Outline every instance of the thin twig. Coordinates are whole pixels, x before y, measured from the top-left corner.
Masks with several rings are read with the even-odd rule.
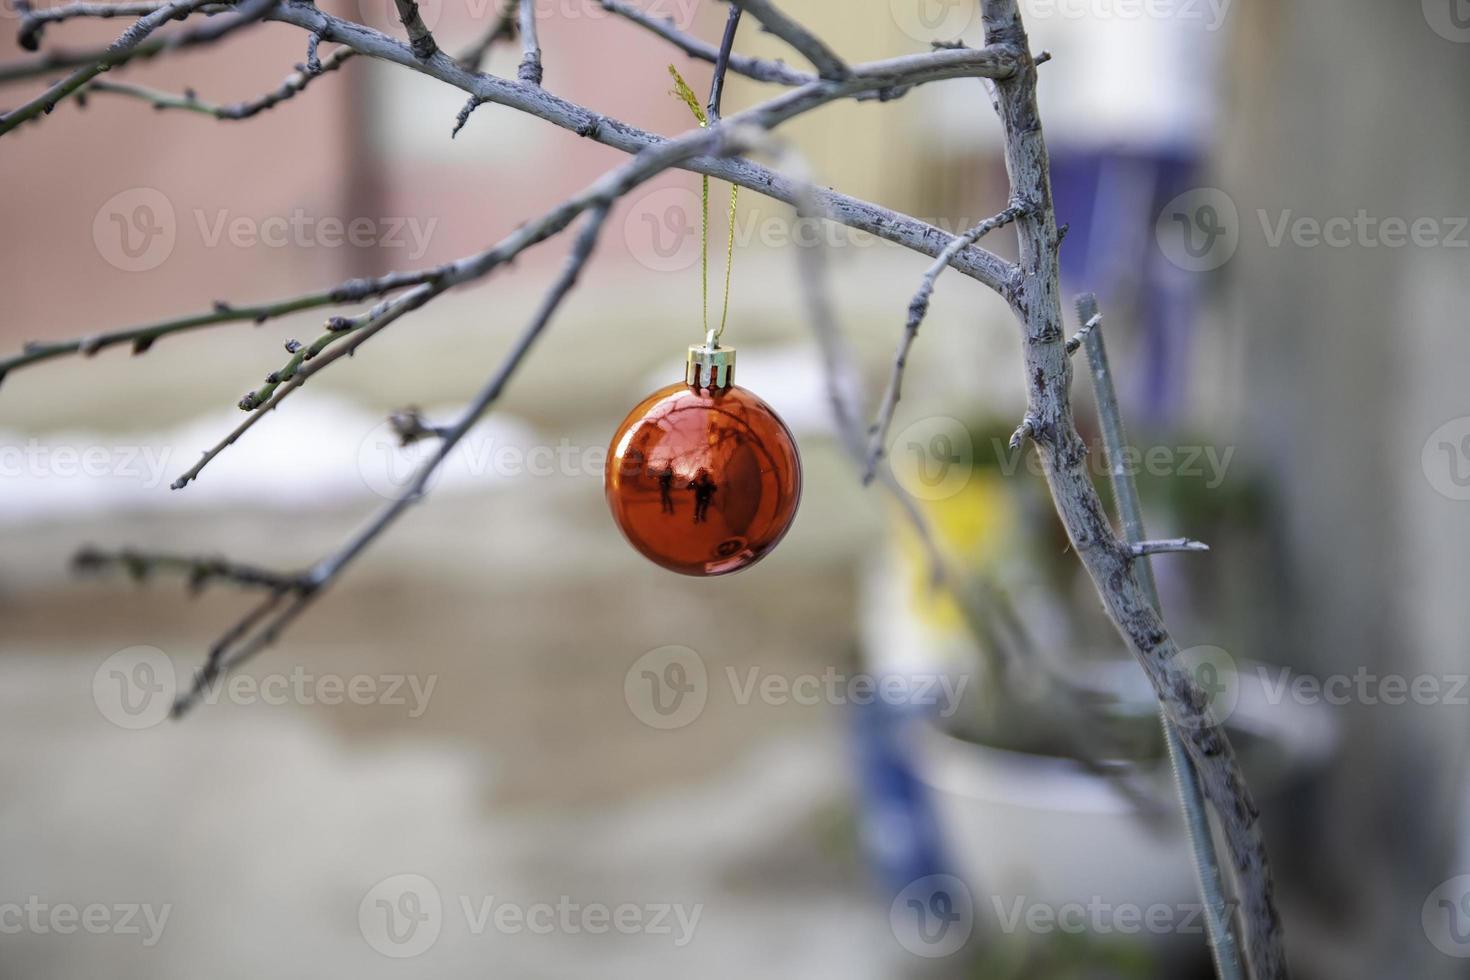
[[[600,0],[603,9],[615,13],[665,39],[690,56],[712,63],[718,61],[719,49],[678,29],[671,19],[660,19],[623,0]],[[758,81],[789,86],[803,85],[818,80],[816,75],[795,69],[778,60],[763,59],[732,53],[728,63],[729,70]]]
[[[438,46],[430,30],[423,20],[417,0],[394,0],[399,19],[407,34],[412,51],[415,57],[423,61],[430,59],[438,50]]]
[[[806,28],[788,16],[768,0],[725,0],[739,5],[751,14],[766,31],[784,40],[816,67],[820,76],[825,79],[840,80],[848,75],[848,66],[823,41]]]
[[[1157,554],[1180,553],[1205,553],[1211,550],[1208,544],[1188,538],[1154,540],[1130,542],[1129,551],[1134,558],[1141,558]]]
[[[126,344],[132,345],[134,355],[144,353],[161,337],[204,327],[234,322],[251,322],[258,325],[270,319],[309,309],[333,305],[347,305],[429,281],[444,272],[444,267],[390,274],[372,279],[354,279],[325,290],[270,303],[239,307],[217,301],[212,311],[60,342],[27,344],[19,354],[0,361],[0,380],[11,370],[60,357],[77,354],[91,356],[106,348]]]
[[[418,408],[410,406],[392,413],[388,419],[389,427],[399,439],[399,446],[405,447],[430,438],[444,438],[452,431],[452,427],[433,425],[425,419]]]
[[[1199,774],[1166,712],[1161,709],[1161,722],[1184,815],[1186,827],[1204,903],[1207,933],[1219,980],[1240,980],[1242,974],[1238,948],[1230,922],[1230,910],[1225,899],[1219,861],[1215,848]],[[1095,296],[1088,294],[1078,299],[1078,311],[1092,375],[1096,403],[1118,511],[1126,540],[1137,558],[1146,554],[1146,532],[1135,480],[1126,461],[1126,438],[1101,328],[1102,321]],[[1163,613],[1150,562],[1141,559],[1134,566],[1139,583],[1157,612]]]
[[[81,2],[36,10],[27,6],[23,12],[17,38],[18,45],[29,52],[38,50],[44,29],[51,24],[75,18],[106,19],[117,17],[141,17],[155,12],[162,5],[156,2],[134,3],[101,3]]]
[[[278,88],[256,99],[221,105],[204,102],[191,90],[178,95],[136,85],[97,79],[91,82],[86,89],[88,94],[100,92],[136,98],[149,103],[159,110],[175,109],[195,112],[226,121],[239,121],[248,119],[294,97],[305,89],[314,79],[332,72],[357,54],[351,48],[339,48],[326,59],[318,62],[315,69],[302,65],[284,80]]]
[[[134,580],[141,582],[156,573],[181,573],[186,577],[191,591],[199,591],[211,582],[221,581],[252,588],[281,589],[292,587],[300,576],[286,575],[251,565],[230,561],[222,557],[188,556],[125,549],[114,552],[85,547],[72,558],[73,568],[79,572],[95,573],[118,567]]]
[[[517,70],[517,76],[520,81],[533,85],[540,86],[543,78],[542,56],[537,31],[535,4],[536,0],[519,0],[519,12],[518,27],[522,43],[523,56]]]
[[[706,108],[709,124],[713,125],[720,119],[722,98],[726,74],[729,67],[735,38],[742,12],[742,8],[735,4],[731,4],[714,66],[709,97]]]
[[[964,234],[956,237],[941,253],[923,275],[920,285],[910,302],[904,330],[897,349],[888,384],[876,419],[872,427],[863,470],[863,485],[871,483],[883,455],[888,434],[901,393],[901,384],[910,351],[929,307],[937,279],[959,253],[990,232],[1011,223],[1027,210],[1023,205],[1013,205],[993,217],[982,222]]]
[[[1067,342],[1065,346],[1067,354],[1074,354],[1084,343],[1089,334],[1101,324],[1101,318],[1100,314],[1087,320]]]

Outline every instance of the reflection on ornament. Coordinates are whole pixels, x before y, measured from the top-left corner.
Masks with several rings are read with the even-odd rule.
[[[735,572],[758,561],[782,539],[796,514],[801,488],[800,462],[794,439],[785,424],[763,400],[747,390],[733,385],[734,349],[702,345],[690,348],[686,380],[652,393],[631,411],[612,437],[605,473],[605,491],[613,517],[630,543],[646,557],[668,569],[687,575],[710,576]]]

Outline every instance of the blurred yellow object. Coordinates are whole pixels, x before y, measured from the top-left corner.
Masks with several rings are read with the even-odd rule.
[[[938,500],[914,501],[928,522],[932,537],[956,575],[977,571],[991,571],[1004,556],[1014,551],[1017,508],[1005,478],[1000,474],[977,469],[960,492]],[[898,521],[897,553],[905,573],[913,615],[928,628],[940,633],[966,629],[963,614],[948,590],[933,588],[927,554],[917,534],[906,521]]]

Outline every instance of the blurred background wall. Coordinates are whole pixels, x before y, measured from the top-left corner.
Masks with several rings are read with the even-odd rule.
[[[167,484],[240,418],[234,402],[321,328],[316,313],[168,338],[137,359],[117,350],[14,372],[0,384],[0,671],[0,974],[20,976],[480,975],[541,976],[1194,976],[1208,970],[1184,907],[1193,886],[1168,808],[1155,824],[1050,742],[1058,704],[999,691],[956,612],[927,594],[911,543],[837,450],[798,288],[795,249],[812,246],[784,206],[742,193],[729,335],[741,350],[741,380],[781,410],[801,441],[808,483],[792,535],[760,566],[727,581],[677,580],[633,555],[605,515],[599,453],[627,408],[678,373],[699,325],[697,180],[672,173],[620,203],[581,285],[496,412],[422,505],[244,677],[287,694],[234,691],[181,724],[143,724],[115,700],[142,664],[181,684],[245,599],[219,588],[190,599],[176,582],[75,578],[68,561],[80,544],[209,553],[290,569],[320,558],[402,485],[414,454],[396,449],[382,419],[410,403],[443,417],[473,394],[532,310],[566,244],[542,244],[484,283],[443,298],[315,380],[181,492]],[[1469,861],[1463,816],[1470,455],[1465,346],[1467,174],[1470,31],[1461,2],[1037,0],[1024,8],[1036,47],[1053,53],[1040,78],[1064,245],[1065,293],[1099,292],[1133,441],[1162,455],[1143,486],[1156,532],[1208,538],[1214,554],[1158,562],[1166,609],[1184,646],[1222,649],[1239,676],[1241,753],[1261,804],[1298,976],[1464,976]],[[98,93],[8,137],[0,157],[4,347],[311,291],[347,278],[444,261],[486,246],[620,162],[621,154],[490,104],[449,139],[461,98],[425,77],[358,59],[250,122],[221,122]],[[1085,677],[1121,655],[1030,471],[1000,448],[1024,406],[1016,326],[997,298],[953,273],[943,278],[908,372],[895,446],[967,445],[960,478],[922,501],[946,548],[1007,595],[1046,662]],[[836,104],[782,129],[824,183],[959,232],[1006,206],[997,127],[980,83],[947,82],[889,103]],[[702,91],[709,70],[587,0],[540,6],[548,89],[660,134],[689,128],[664,67],[671,61]],[[926,260],[840,228],[822,229],[840,311],[872,406]],[[975,4],[904,0],[846,5],[783,3],[854,62],[925,49],[931,41],[981,42]],[[268,24],[227,44],[127,70],[126,79],[223,103],[269,91],[306,56],[300,32]],[[789,696],[795,679],[916,673],[971,679],[965,707],[940,720],[861,709],[847,695]],[[486,899],[525,909],[538,903],[700,909],[689,934],[486,927]],[[966,882],[975,934],[962,948],[926,948],[902,921],[904,889],[942,872]],[[158,935],[5,927],[26,903],[170,909]],[[664,667],[687,647],[704,673],[702,710],[668,730],[649,724],[639,671]],[[418,908],[439,900],[435,937],[412,955],[374,931],[376,902]],[[1013,896],[1029,909],[1096,900],[1110,911],[1086,930],[1004,926]],[[473,44],[495,6],[448,0],[424,8],[446,50]],[[718,38],[722,4],[656,0],[643,5],[705,39]],[[122,22],[51,27],[49,45],[106,44]],[[361,0],[327,7],[396,34],[391,2]],[[1120,911],[1158,903],[1173,911],[1159,934],[1121,928]],[[1169,802],[1153,745],[1131,755],[1153,799]],[[796,62],[777,40],[746,27],[737,49]],[[607,369],[568,385],[565,367],[592,347]],[[726,107],[751,105],[770,89],[732,77]],[[1388,694],[1388,677],[1434,688],[1422,703]],[[513,77],[515,44],[495,49],[486,70]],[[360,704],[322,690],[357,678],[370,688]],[[357,245],[331,231],[358,218],[371,230]],[[770,677],[788,696],[751,694],[746,681]],[[1126,706],[1136,675],[1106,686]]]

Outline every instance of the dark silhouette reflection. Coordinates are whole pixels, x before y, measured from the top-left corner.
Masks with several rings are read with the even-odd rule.
[[[674,478],[674,472],[671,466],[666,466],[665,470],[660,473],[658,479],[662,513],[673,514],[675,509],[671,491]]]
[[[707,514],[710,502],[718,487],[705,469],[700,469],[697,474],[695,480],[690,482],[686,488],[694,490],[695,496],[694,523],[704,523],[707,519]]]

